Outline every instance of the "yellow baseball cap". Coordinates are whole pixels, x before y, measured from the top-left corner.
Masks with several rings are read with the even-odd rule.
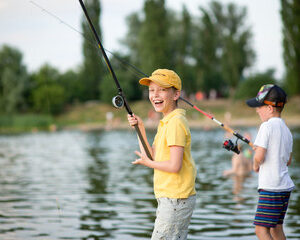
[[[162,87],[167,88],[174,87],[178,90],[181,90],[181,80],[179,76],[173,71],[168,69],[158,69],[154,71],[150,77],[143,78],[139,80],[139,83],[142,85],[149,86],[150,82],[152,81]]]

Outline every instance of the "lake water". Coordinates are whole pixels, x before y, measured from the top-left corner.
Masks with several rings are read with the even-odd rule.
[[[18,135],[0,135],[0,239],[7,240],[17,240],[92,239],[112,239],[125,240],[150,238],[155,217],[156,201],[153,194],[152,179],[152,170],[141,166],[131,165],[131,161],[135,158],[134,152],[138,147],[135,131],[111,131],[89,132],[66,131],[51,133],[34,133]],[[225,135],[221,128],[209,131],[192,130],[192,154],[197,165],[198,173],[196,182],[197,194],[197,201],[195,210],[190,224],[189,239],[201,239],[205,240],[222,239],[231,239],[248,240],[256,239],[252,223],[257,203],[257,176],[255,172],[242,183],[233,178],[224,178],[222,174],[224,170],[231,167],[231,154],[221,147]],[[296,185],[297,189],[292,193],[289,208],[284,227],[288,239],[300,239],[300,129],[293,129],[294,149],[293,162],[290,168],[290,173]],[[256,128],[241,129],[250,132],[255,136]],[[153,140],[154,132],[149,132],[149,138]]]

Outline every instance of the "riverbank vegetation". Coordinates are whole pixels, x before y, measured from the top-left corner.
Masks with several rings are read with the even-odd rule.
[[[57,116],[34,114],[4,115],[0,116],[0,133],[16,133],[25,132],[48,131],[53,131],[66,129],[85,130],[83,131],[109,129],[129,129],[126,117],[126,113],[125,109],[116,109],[111,104],[95,102],[90,102],[82,104],[78,104],[68,108],[62,113]],[[257,126],[261,123],[254,109],[247,107],[244,101],[238,100],[220,99],[214,100],[204,100],[197,102],[193,102],[201,109],[211,114],[217,119],[227,125],[232,127],[249,126]],[[131,103],[131,107],[134,113],[142,117],[145,122],[147,128],[155,128],[161,115],[152,117],[153,112],[153,108],[148,100],[136,101]],[[290,127],[300,127],[300,97],[292,97],[288,102],[282,114],[282,116]],[[179,107],[186,109],[189,122],[192,128],[219,127],[215,123],[183,102],[179,102]]]

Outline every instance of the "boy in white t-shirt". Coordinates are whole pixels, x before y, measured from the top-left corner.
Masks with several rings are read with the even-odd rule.
[[[292,157],[292,150],[293,142],[292,135],[289,129],[281,118],[281,113],[286,102],[286,94],[282,88],[272,84],[262,86],[256,97],[247,101],[248,106],[255,107],[258,114],[262,122],[254,143],[254,149],[253,170],[259,173],[258,183],[259,197],[257,209],[254,222],[256,235],[261,240],[270,240],[274,239],[282,240],[286,239],[283,229],[283,222],[288,206],[289,197],[291,192],[295,186],[288,173],[288,167],[291,163]]]

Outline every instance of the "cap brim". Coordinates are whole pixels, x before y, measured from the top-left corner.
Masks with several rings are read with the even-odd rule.
[[[164,83],[164,82],[158,80],[160,79],[155,79],[150,77],[151,78],[143,78],[139,80],[139,83],[142,85],[149,86],[151,81],[157,84],[162,87],[167,88],[172,87],[172,85]]]
[[[261,103],[256,100],[256,98],[253,98],[246,101],[246,102],[248,106],[253,107],[259,107],[265,105],[264,103]]]
[[[143,78],[139,80],[139,83],[142,85],[149,86],[151,80],[148,78]]]

